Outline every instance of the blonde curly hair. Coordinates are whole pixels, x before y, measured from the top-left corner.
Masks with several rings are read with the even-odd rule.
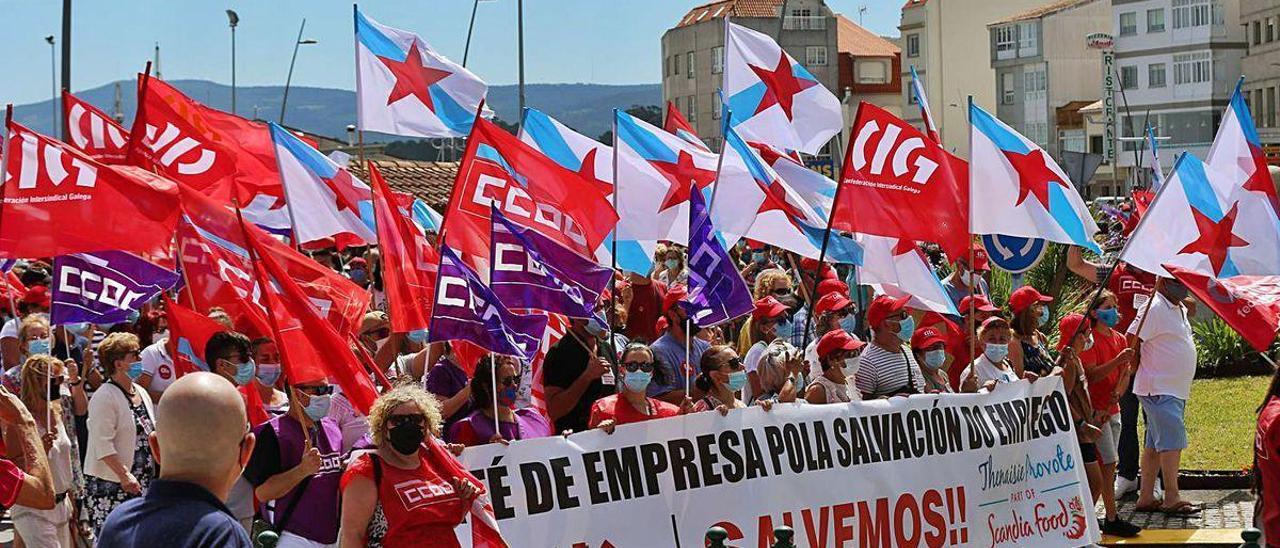
[[[41,315],[35,314],[31,314],[22,319],[18,331],[18,340],[24,344],[23,350],[25,353],[25,345],[28,333],[38,327],[43,327],[48,331],[50,328],[50,324],[47,318]]]
[[[442,421],[439,404],[433,396],[417,385],[404,385],[395,388],[379,396],[373,404],[368,415],[371,437],[374,444],[381,446],[386,442],[386,424],[393,410],[402,404],[415,403],[426,419],[426,431],[433,435],[439,436],[442,425]]]
[[[792,286],[792,279],[783,269],[769,269],[759,273],[757,276],[753,293],[756,300],[760,299],[770,295],[776,281],[781,280],[785,281],[787,286]]]
[[[47,386],[46,377],[62,377],[64,369],[64,362],[47,354],[29,356],[21,366],[19,399],[31,410],[40,401],[46,401],[48,390],[40,388]],[[61,420],[62,407],[58,400],[48,401],[52,409],[51,415]]]

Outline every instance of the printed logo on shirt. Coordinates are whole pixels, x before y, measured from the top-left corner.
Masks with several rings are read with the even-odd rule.
[[[412,510],[430,505],[439,502],[446,498],[454,498],[455,490],[453,486],[443,481],[428,482],[420,479],[412,479],[394,485],[393,487],[407,510]]]
[[[162,379],[171,379],[173,374],[172,370],[169,365],[163,364],[157,368],[157,376]]]
[[[316,475],[321,475],[340,472],[343,470],[344,460],[342,454],[337,452],[321,455],[321,463]]]

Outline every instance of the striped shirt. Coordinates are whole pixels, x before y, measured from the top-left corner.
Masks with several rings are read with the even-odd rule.
[[[873,343],[867,345],[859,360],[859,367],[855,376],[855,386],[866,400],[903,393],[921,393],[924,385],[922,373],[912,354],[904,345],[895,352],[888,351]]]

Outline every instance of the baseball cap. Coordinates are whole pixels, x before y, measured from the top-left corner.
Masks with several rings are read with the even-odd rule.
[[[866,343],[857,339],[840,328],[827,333],[820,338],[817,344],[817,355],[821,358],[825,358],[837,350],[856,350],[863,347]]]
[[[688,294],[686,286],[682,284],[677,284],[668,288],[663,299],[662,314],[668,312],[678,302],[684,299]]]
[[[788,307],[770,295],[758,300],[754,304],[754,309],[752,313],[752,319],[757,320],[781,316],[787,312]]]
[[[980,245],[976,244],[970,247],[973,259],[973,270],[983,272],[990,271],[989,257],[985,249]],[[963,262],[967,264],[970,262],[969,254],[964,256],[954,257],[952,262]]]
[[[911,345],[913,349],[922,349],[927,348],[938,342],[945,343],[946,339],[939,330],[934,327],[930,326],[917,329],[913,335],[911,341]]]
[[[1012,293],[1009,298],[1009,306],[1014,313],[1019,313],[1038,302],[1053,302],[1053,298],[1042,294],[1033,287],[1029,286],[1023,286]]]
[[[1085,321],[1085,317],[1078,313],[1073,313],[1065,316],[1059,321],[1059,330],[1060,334],[1057,345],[1057,350],[1060,351],[1065,348],[1074,334],[1076,333],[1077,329],[1081,329],[1080,333],[1087,333],[1087,329],[1080,326]]]
[[[885,318],[903,309],[911,297],[908,295],[896,298],[885,295],[879,295],[874,298],[867,311],[867,320],[869,325],[874,328],[879,326],[883,322]]]
[[[823,314],[821,313],[841,310],[853,304],[854,303],[842,294],[837,292],[824,294],[815,304],[815,314]]]
[[[50,307],[51,303],[51,297],[48,292],[48,287],[41,285],[36,285],[29,288],[23,296],[21,300],[22,303],[36,305],[46,308]]]
[[[958,309],[961,315],[967,314],[971,305],[976,312],[998,312],[999,308],[995,307],[985,296],[979,295],[974,296],[966,296],[961,299]]]
[[[819,263],[816,259],[808,258],[802,258],[800,262],[800,268],[803,273],[807,274],[811,274],[818,269]],[[834,269],[831,265],[824,262],[818,278],[824,280],[829,279],[836,279],[836,273]]]
[[[820,296],[824,296],[829,293],[836,292],[846,295],[849,293],[849,288],[847,284],[840,280],[832,278],[827,278],[818,283],[817,288],[817,294]]]
[[[987,329],[991,327],[998,327],[1009,328],[1011,327],[1008,320],[1000,316],[991,316],[982,322],[981,329]]]
[[[363,333],[378,329],[382,327],[389,327],[389,318],[385,312],[379,311],[372,311],[365,314],[361,321],[360,328],[360,332]]]

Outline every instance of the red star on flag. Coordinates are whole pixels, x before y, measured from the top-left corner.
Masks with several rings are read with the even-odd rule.
[[[395,84],[387,100],[388,105],[410,95],[417,97],[428,109],[434,112],[434,107],[428,87],[453,74],[444,70],[423,66],[422,57],[418,49],[418,44],[415,39],[408,52],[404,61],[398,61],[385,57],[378,56],[396,79]]]
[[[787,201],[787,192],[780,182],[767,185],[761,183],[757,180],[758,185],[764,194],[764,199],[757,212],[757,217],[767,211],[776,210],[782,212],[785,216],[788,222],[799,231],[800,227],[797,220],[803,217],[803,212],[799,210],[796,206]]]
[[[785,52],[780,52],[777,66],[772,70],[754,65],[748,66],[765,85],[767,90],[763,96],[756,112],[758,114],[775,104],[779,105],[788,120],[793,120],[792,109],[795,95],[807,89],[817,85],[816,81],[797,78],[794,74],[792,66]]]
[[[1004,151],[1006,158],[1018,174],[1019,194],[1015,207],[1022,204],[1029,195],[1033,195],[1046,211],[1049,209],[1049,202],[1048,189],[1050,184],[1055,184],[1066,187],[1060,176],[1049,168],[1043,150],[1036,148],[1025,154],[1021,154],[1009,151]]]
[[[1270,175],[1264,153],[1257,147],[1251,144],[1249,147],[1251,154],[1249,159],[1241,159],[1242,167],[1246,172],[1251,171],[1250,177],[1245,181],[1243,188],[1249,191],[1260,192],[1266,195],[1275,210],[1280,214],[1280,201]]]
[[[892,251],[894,257],[910,253],[923,254],[915,242],[909,239],[899,239]]]
[[[358,203],[371,199],[371,195],[369,191],[358,188],[354,185],[354,180],[348,172],[340,169],[336,172],[332,178],[322,178],[323,184],[335,195],[335,204],[339,213],[346,210],[359,217]]]
[[[705,188],[715,180],[717,171],[698,168],[694,163],[692,157],[687,151],[681,150],[675,163],[655,161],[650,162],[668,181],[670,185],[659,211],[663,211],[687,201],[694,186],[700,190]]]
[[[1219,274],[1227,258],[1230,248],[1249,245],[1249,243],[1233,233],[1233,229],[1238,211],[1238,202],[1223,217],[1220,221],[1215,222],[1193,207],[1192,212],[1199,235],[1197,239],[1180,250],[1179,254],[1202,253],[1208,257],[1215,275]]]
[[[578,172],[581,177],[590,182],[601,191],[602,195],[607,196],[613,193],[613,185],[596,177],[595,162],[598,149],[592,147],[583,158]]]

